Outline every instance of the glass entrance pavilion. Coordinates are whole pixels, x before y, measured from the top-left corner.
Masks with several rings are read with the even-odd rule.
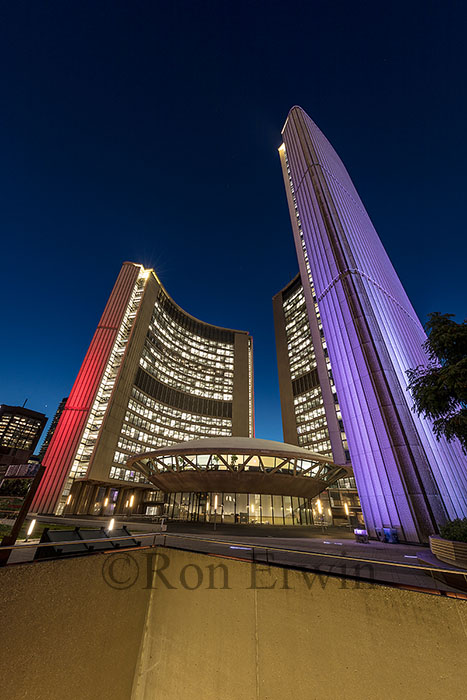
[[[336,465],[327,458],[296,446],[267,440],[229,437],[190,441],[135,456],[127,460],[127,468],[139,471],[164,496],[159,505],[149,506],[146,514],[165,515],[171,519],[199,522],[247,523],[273,525],[308,525],[314,523],[312,501],[325,489],[350,473],[348,467]]]

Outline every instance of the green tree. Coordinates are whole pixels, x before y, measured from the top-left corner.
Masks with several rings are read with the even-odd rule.
[[[429,364],[408,370],[409,388],[413,396],[417,413],[433,420],[434,431],[438,441],[443,434],[450,441],[457,437],[460,441],[463,449],[467,455],[467,319],[462,324],[452,320],[453,314],[430,313],[426,327],[428,337],[424,345],[429,357]]]

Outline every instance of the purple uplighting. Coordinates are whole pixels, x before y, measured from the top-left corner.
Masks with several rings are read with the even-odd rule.
[[[412,411],[412,400],[407,388],[406,370],[428,362],[423,346],[426,335],[343,164],[326,138],[303,110],[295,105],[289,113],[283,131],[283,146],[279,148],[303,286],[313,287],[321,317],[356,480],[367,528],[372,536],[381,527],[397,528],[400,539],[413,542],[425,541],[446,519],[467,516],[467,460],[457,442],[437,441],[429,422]],[[307,303],[311,303],[312,294],[307,294]]]

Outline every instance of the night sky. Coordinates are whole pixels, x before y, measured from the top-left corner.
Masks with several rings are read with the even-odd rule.
[[[0,373],[0,403],[23,404],[52,416],[61,398],[68,394],[122,262],[128,259],[154,268],[171,296],[187,311],[207,322],[251,331],[255,341],[256,436],[282,440],[271,298],[298,272],[277,149],[281,142],[280,132],[290,107],[298,103],[316,121],[344,161],[422,322],[430,311],[452,312],[461,321],[466,315],[467,236],[465,223],[467,91],[465,42],[467,3],[450,1],[360,2],[307,1],[281,2],[182,2],[1,0],[0,5],[0,190],[2,331]]]

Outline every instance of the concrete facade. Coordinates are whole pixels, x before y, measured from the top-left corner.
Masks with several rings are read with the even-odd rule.
[[[320,129],[300,107],[295,106],[290,111],[282,131],[283,141],[279,152],[303,286],[316,298],[331,363],[352,463],[366,524],[372,536],[383,526],[396,527],[400,539],[412,542],[425,541],[448,519],[467,515],[467,462],[459,443],[436,439],[430,422],[412,410],[413,401],[408,389],[407,369],[427,364],[428,358],[423,346],[426,335],[343,163]]]
[[[127,457],[149,448],[172,444],[182,440],[220,435],[252,436],[254,432],[252,352],[252,338],[247,332],[215,326],[196,319],[176,304],[167,293],[154,271],[128,261],[122,267],[43,460],[46,470],[32,508],[41,513],[79,513],[112,515],[121,511],[122,505],[130,498],[137,512],[144,512],[142,490],[150,491],[140,475],[125,468]]]

